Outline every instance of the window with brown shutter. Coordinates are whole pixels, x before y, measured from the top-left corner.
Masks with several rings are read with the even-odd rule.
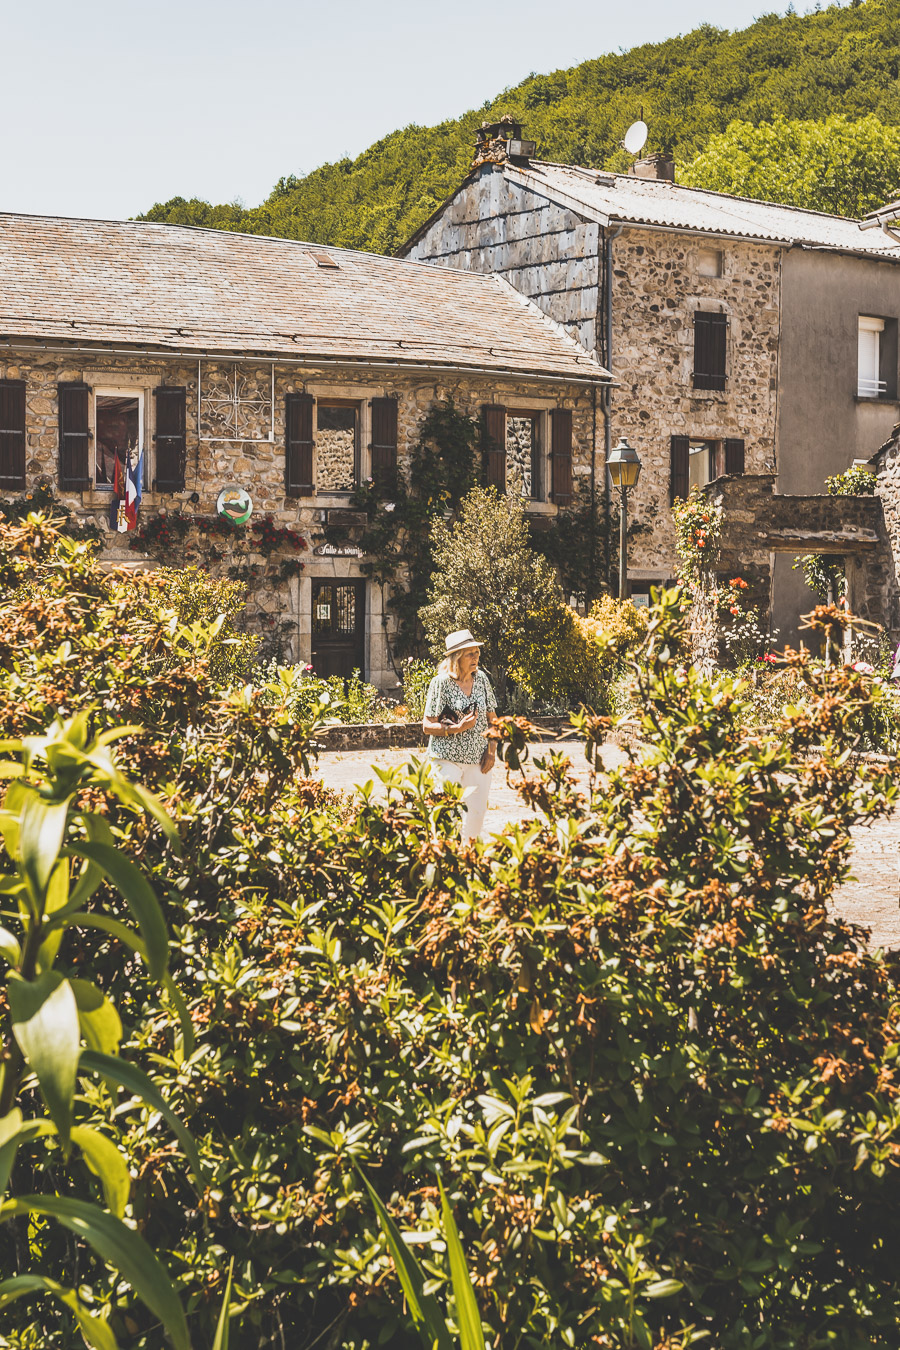
[[[483,405],[482,409],[485,429],[484,474],[486,486],[495,486],[500,493],[504,493],[506,489],[506,411],[504,407],[496,405]]]
[[[90,387],[80,382],[58,384],[59,450],[59,487],[61,491],[86,490],[92,486],[89,465],[89,401]]]
[[[24,490],[26,485],[25,381],[0,380],[0,490]]]
[[[166,493],[183,491],[185,486],[186,445],[186,387],[160,386],[154,390],[156,402],[154,488],[159,492]]]
[[[724,390],[726,386],[726,352],[727,316],[721,313],[698,311],[694,313],[694,361],[693,386],[698,389],[715,390]]]
[[[371,401],[372,425],[371,456],[371,475],[375,483],[382,491],[390,492],[395,491],[397,480],[398,403],[396,398],[380,397]]]
[[[313,473],[313,451],[314,447],[313,426],[314,398],[307,393],[288,393],[285,397],[285,491],[287,496],[310,496],[314,494]]]
[[[733,438],[725,438],[725,455],[724,472],[728,474],[741,475],[745,473],[745,443],[743,439]]]
[[[572,473],[572,412],[568,409],[556,409],[551,414],[551,500],[557,505],[566,505],[571,501],[573,492]]]
[[[689,494],[690,460],[690,441],[687,436],[673,435],[670,440],[670,505],[674,505],[677,500],[686,500]]]

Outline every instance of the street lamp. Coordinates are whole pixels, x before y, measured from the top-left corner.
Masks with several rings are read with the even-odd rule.
[[[627,598],[627,494],[629,489],[637,485],[642,466],[639,456],[623,437],[610,454],[607,465],[611,482],[620,491],[620,548],[619,571],[619,599]]]

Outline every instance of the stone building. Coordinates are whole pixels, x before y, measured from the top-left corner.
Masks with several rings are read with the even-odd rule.
[[[143,557],[127,547],[137,537],[164,542],[174,564],[198,559],[251,580],[257,623],[282,625],[288,650],[324,674],[349,674],[355,666],[382,688],[397,684],[389,653],[390,621],[352,535],[362,519],[352,508],[352,492],[364,479],[401,473],[428,409],[447,397],[473,415],[484,409],[494,440],[492,482],[525,493],[532,514],[552,516],[572,500],[573,482],[597,472],[597,391],[607,378],[594,355],[501,279],[285,240],[151,224],[0,215],[0,494],[8,498],[48,487],[80,519],[101,528],[106,559],[140,565]],[[143,455],[139,537],[112,532],[109,521],[116,461]],[[217,501],[226,489],[241,489],[252,498],[253,513],[235,569],[235,536],[217,534]],[[268,517],[276,551],[277,569],[258,525]],[[309,547],[293,563],[289,530]],[[346,526],[343,542],[333,542],[337,526]]]
[[[726,473],[775,474],[780,493],[821,494],[826,476],[847,469],[855,457],[870,455],[898,418],[897,320],[900,315],[899,239],[847,219],[677,186],[672,158],[660,154],[638,162],[629,175],[539,161],[516,125],[496,124],[483,133],[471,174],[399,252],[405,257],[501,276],[558,322],[610,370],[614,379],[603,402],[606,452],[624,434],[640,454],[645,471],[630,504],[639,528],[631,542],[628,575],[632,594],[645,596],[650,583],[672,577],[676,566],[670,509],[673,499]],[[785,554],[775,564],[775,621],[788,636],[809,597]]]

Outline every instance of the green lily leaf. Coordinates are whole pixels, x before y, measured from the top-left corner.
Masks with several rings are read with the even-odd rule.
[[[49,1120],[32,1120],[23,1122],[21,1111],[15,1108],[0,1120],[0,1198],[4,1194],[7,1188],[11,1171],[19,1146],[35,1138],[55,1133],[55,1126]]]
[[[94,1350],[118,1350],[117,1342],[107,1322],[101,1318],[90,1313],[78,1297],[76,1291],[47,1278],[32,1274],[23,1274],[0,1282],[0,1310],[18,1298],[31,1293],[49,1293],[70,1309],[85,1340]]]
[[[80,1044],[77,1003],[70,984],[56,972],[50,971],[39,976],[33,981],[25,981],[16,975],[11,976],[8,987],[13,1034],[29,1066],[37,1076],[42,1095],[65,1148],[68,1144]]]
[[[381,1228],[384,1233],[413,1322],[428,1350],[453,1350],[453,1343],[440,1307],[433,1296],[424,1292],[425,1273],[401,1236],[400,1232],[377,1193],[360,1168],[356,1168],[372,1200]]]
[[[442,1182],[439,1178],[444,1234],[446,1241],[460,1335],[461,1350],[486,1350],[482,1326],[472,1283],[454,1219]]]
[[[71,848],[69,852],[95,863],[120,892],[139,926],[146,949],[146,958],[149,969],[154,978],[161,979],[168,961],[168,939],[166,927],[157,897],[141,871],[119,850],[102,843],[83,842]]]
[[[230,1266],[222,1306],[219,1317],[212,1350],[228,1350],[229,1342],[230,1308],[234,1261],[233,1257]]]
[[[93,982],[73,978],[70,982],[75,997],[82,1034],[89,1048],[111,1055],[117,1054],[122,1035],[122,1024],[115,1006]]]
[[[31,1195],[5,1201],[0,1207],[0,1222],[13,1217],[39,1214],[56,1219],[80,1238],[90,1244],[101,1259],[116,1270],[131,1286],[136,1294],[161,1321],[177,1350],[190,1350],[190,1339],[182,1305],[165,1269],[151,1248],[137,1232],[127,1226],[118,1218],[88,1203],[69,1197]]]
[[[79,926],[95,928],[108,933],[136,952],[147,963],[146,947],[135,932],[119,921],[102,914],[85,914],[79,918]],[[174,1006],[181,1028],[185,1055],[193,1054],[195,1043],[195,1032],[188,1008],[180,991],[169,974],[165,973],[161,982],[164,990]]]
[[[0,954],[11,966],[17,967],[21,959],[21,951],[19,943],[13,934],[3,927],[0,927]]]
[[[101,1181],[109,1210],[121,1219],[130,1193],[131,1179],[125,1159],[117,1147],[102,1133],[86,1126],[74,1126],[71,1132],[71,1139],[81,1150],[90,1169]]]
[[[209,1182],[192,1136],[151,1079],[140,1069],[126,1061],[90,1050],[83,1050],[81,1056],[81,1069],[100,1074],[106,1081],[123,1087],[162,1115],[174,1133],[190,1165],[199,1189],[203,1189]]]
[[[29,789],[21,814],[19,849],[23,869],[39,912],[43,912],[45,894],[52,874],[56,866],[63,843],[68,815],[69,799],[62,801],[51,801],[41,797],[35,790]]]

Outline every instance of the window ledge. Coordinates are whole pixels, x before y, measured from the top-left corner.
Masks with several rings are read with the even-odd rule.
[[[525,499],[526,514],[543,515],[554,515],[558,513],[559,508],[555,503],[538,501]]]
[[[873,396],[857,394],[853,396],[854,402],[861,404],[878,404],[892,406],[896,406],[900,405],[900,398],[883,395],[884,396]]]

